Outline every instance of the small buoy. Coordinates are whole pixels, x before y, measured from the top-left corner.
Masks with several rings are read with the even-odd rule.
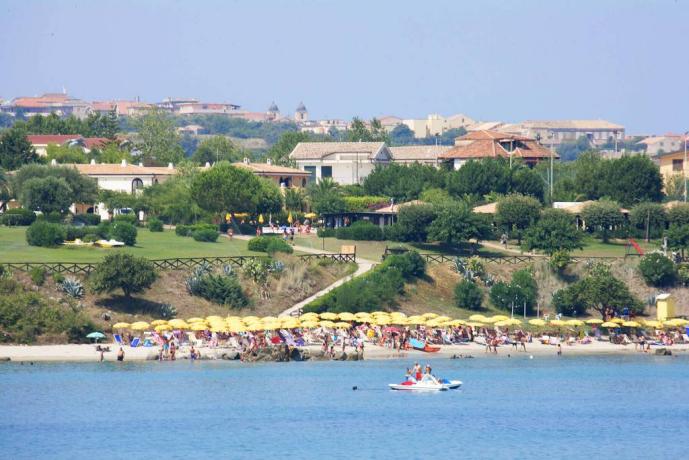
[[[531,356],[530,354],[529,359],[533,359],[534,358],[532,354]]]
[[[357,386],[353,386],[352,389],[354,391],[355,391],[359,388]]]

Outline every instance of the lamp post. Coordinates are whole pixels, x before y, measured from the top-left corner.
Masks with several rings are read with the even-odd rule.
[[[684,201],[687,202],[687,176],[686,172],[687,160],[687,136],[689,135],[689,131],[685,131],[684,136],[684,154],[682,171],[683,175],[684,183]]]
[[[553,202],[554,178],[554,133],[550,133],[549,138],[550,136],[550,197],[551,207]]]

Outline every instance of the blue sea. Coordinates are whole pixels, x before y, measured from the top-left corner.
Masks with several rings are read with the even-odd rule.
[[[387,391],[387,384],[401,381],[407,361],[386,361],[243,364],[235,362],[91,363],[0,364],[0,459],[80,458],[117,459],[212,459],[216,458],[287,459],[334,458],[382,459],[527,458],[685,458],[689,449],[689,357],[640,356],[536,357],[523,356],[431,361],[436,376],[461,379],[465,385],[458,391],[418,394]]]

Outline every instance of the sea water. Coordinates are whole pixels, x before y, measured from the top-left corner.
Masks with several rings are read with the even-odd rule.
[[[689,447],[689,357],[622,356],[554,357],[529,357],[521,353],[509,357],[431,361],[435,375],[464,381],[462,390],[424,394],[388,391],[387,384],[400,382],[411,360],[250,364],[223,361],[167,362],[0,364],[0,459],[32,458],[206,459],[217,458],[287,459],[334,458],[452,459],[457,458],[684,458]]]

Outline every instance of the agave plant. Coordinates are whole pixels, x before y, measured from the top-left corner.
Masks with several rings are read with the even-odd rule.
[[[280,261],[276,261],[270,266],[270,271],[274,273],[280,273],[285,270],[285,266],[284,262]]]
[[[212,272],[213,268],[211,264],[205,261],[204,261],[192,269],[192,276],[199,277],[206,275]]]
[[[165,319],[172,318],[176,317],[177,313],[177,311],[175,307],[170,304],[162,304],[160,307],[159,313],[161,318]]]
[[[234,271],[234,267],[230,264],[226,264],[222,266],[223,273],[227,276],[232,276],[235,274]]]
[[[61,285],[62,290],[69,296],[73,298],[82,298],[85,291],[82,283],[74,278],[66,278]]]
[[[190,276],[185,279],[185,285],[187,290],[190,295],[195,295],[198,293],[200,281],[201,276]]]

